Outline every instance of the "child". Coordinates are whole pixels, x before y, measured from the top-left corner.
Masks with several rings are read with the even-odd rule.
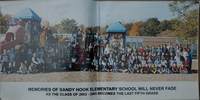
[[[157,68],[157,73],[161,73],[161,62],[158,57],[157,59],[156,57],[156,61],[155,59],[154,64]]]
[[[162,68],[161,73],[166,73],[167,71],[167,61],[164,59],[162,59],[161,62],[161,66]]]
[[[157,72],[157,68],[155,64],[152,64],[151,67],[151,71],[150,69],[151,73],[156,74]]]
[[[26,74],[27,72],[27,68],[23,62],[21,62],[20,65],[19,71],[17,71],[21,74]]]
[[[8,70],[7,72],[10,73],[12,72],[12,64],[13,63],[9,62],[8,67],[7,71]]]
[[[128,70],[130,73],[133,72],[133,67],[132,69],[133,61],[131,57],[129,57],[128,62]]]
[[[34,68],[34,64],[32,62],[28,67],[28,73],[33,73],[34,71],[33,72]]]
[[[106,71],[106,63],[105,59],[102,59],[102,68],[103,66],[102,71]]]
[[[179,73],[179,68],[177,67],[177,63],[175,62],[173,62],[172,68],[172,72],[175,73]]]
[[[188,73],[187,67],[185,66],[187,66],[183,61],[182,63],[179,70],[180,70],[180,73]]]
[[[117,59],[115,62],[114,60],[113,66],[113,70],[111,71],[116,72],[117,72],[117,61],[118,63]]]

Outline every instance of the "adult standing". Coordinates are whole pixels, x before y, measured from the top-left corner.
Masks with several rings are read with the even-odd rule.
[[[192,56],[191,49],[188,48],[188,56],[189,64],[188,69],[188,73],[192,73],[192,69],[191,71],[192,65]]]

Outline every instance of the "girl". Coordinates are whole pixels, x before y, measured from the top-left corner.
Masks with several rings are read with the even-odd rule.
[[[144,58],[143,56],[141,61],[142,63],[142,68],[141,72],[144,73],[148,73],[148,65],[145,59]]]
[[[161,60],[161,64],[162,70],[161,71],[162,73],[166,73],[167,71],[167,61],[164,59]]]
[[[179,68],[180,73],[188,73],[186,66],[183,61],[181,65]]]
[[[172,72],[175,73],[179,73],[179,67],[178,69],[177,64],[174,60],[172,67]]]
[[[155,62],[154,63],[154,64],[157,68],[157,73],[161,73],[161,63],[159,58],[156,58]]]

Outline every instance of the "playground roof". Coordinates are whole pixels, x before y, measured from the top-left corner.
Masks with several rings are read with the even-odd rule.
[[[22,10],[16,14],[15,18],[20,19],[26,19],[30,20],[39,21],[40,23],[41,19],[31,8],[26,8]]]
[[[126,32],[126,28],[124,27],[125,26],[120,23],[120,22],[117,22],[110,24],[106,30],[107,33],[115,33],[113,32],[120,33],[125,33]]]

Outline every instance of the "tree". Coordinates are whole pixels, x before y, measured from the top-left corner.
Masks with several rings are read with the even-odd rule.
[[[186,16],[186,13],[189,11],[196,9],[198,9],[199,5],[197,4],[199,4],[199,0],[181,0],[183,1],[180,0],[178,1],[173,1],[170,3],[169,4],[170,9],[173,13],[174,15],[178,15],[180,17]]]
[[[156,34],[160,33],[159,24],[160,26],[160,21],[156,18],[149,18],[144,24],[140,31],[141,33],[140,34],[144,36],[156,36]]]
[[[9,16],[5,16],[1,13],[1,9],[0,12],[0,34],[3,34],[7,31],[8,27],[8,20],[7,17]]]
[[[179,36],[183,38],[194,37],[195,37],[195,40],[197,35],[197,34],[199,30],[198,31],[199,21],[199,5],[198,7],[199,3],[198,0],[193,0],[189,1],[174,1],[169,4],[170,10],[179,17],[178,18],[179,23],[176,26],[175,24],[176,28],[175,26],[175,31],[178,35]]]
[[[180,21],[180,22],[176,28],[175,31],[177,32],[178,36],[180,36],[184,38],[191,37],[195,37],[197,36],[199,23],[198,22],[198,16],[196,11],[194,10],[195,11],[191,11],[187,13],[186,14],[184,19],[185,19],[184,21]]]
[[[127,30],[129,31],[131,28],[133,24],[134,23],[127,23],[124,25]]]
[[[172,29],[172,25],[170,21],[166,20],[162,20],[164,21],[161,21],[159,27],[161,31],[170,30]]]
[[[47,28],[51,27],[50,26],[50,24],[48,20],[44,20],[43,22],[42,20],[41,26]]]
[[[170,20],[169,20],[171,24],[171,30],[176,30],[177,28],[177,26],[178,28],[181,23],[181,22],[178,18],[174,18]]]
[[[67,19],[69,18],[62,20],[60,23],[60,24],[55,25],[55,27],[59,33],[74,33],[78,31],[78,29],[77,22],[73,19]]]
[[[105,26],[101,26],[100,29],[100,33],[103,34],[107,34],[106,31],[106,29],[110,26],[106,25]]]
[[[141,21],[137,21],[139,22],[136,22],[133,24],[132,25],[129,31],[128,30],[128,35],[131,36],[139,36],[140,34],[141,27],[143,26],[143,22]]]

